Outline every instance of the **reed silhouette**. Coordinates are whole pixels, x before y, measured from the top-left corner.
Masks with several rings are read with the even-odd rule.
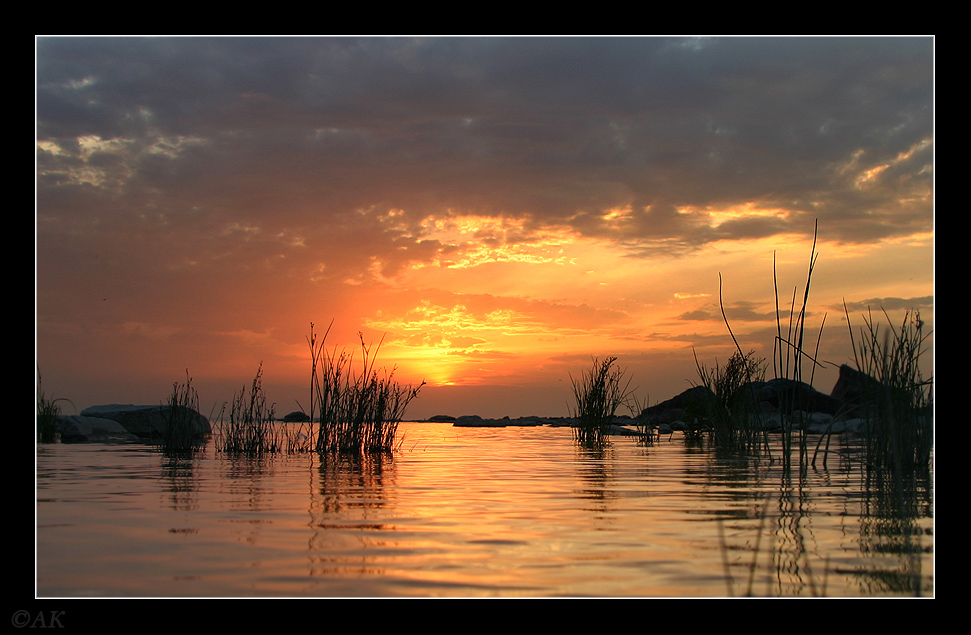
[[[900,327],[884,332],[868,313],[858,336],[854,335],[849,313],[844,305],[857,370],[864,375],[862,402],[870,405],[864,411],[865,464],[872,468],[894,470],[928,469],[933,449],[933,381],[922,378],[920,364],[927,338],[918,312],[907,312]],[[787,312],[780,307],[779,285],[773,256],[773,280],[775,292],[776,324],[772,362],[774,377],[790,388],[780,391],[778,408],[781,418],[781,461],[789,466],[796,454],[799,468],[815,465],[823,439],[819,439],[811,456],[805,415],[813,411],[812,391],[794,388],[801,386],[812,386],[816,370],[824,365],[819,359],[819,348],[827,316],[823,313],[814,343],[807,325],[810,292],[817,254],[817,226],[814,231],[806,281],[801,296],[801,306],[797,306],[798,288],[794,288]],[[722,292],[722,278],[719,274],[719,303],[723,319],[736,350],[726,367],[707,368],[695,358],[700,380],[718,396],[717,405],[706,413],[717,443],[723,447],[773,455],[758,403],[743,391],[743,385],[763,381],[766,370],[763,361],[755,357],[754,351],[744,353],[727,317]]]
[[[236,454],[258,455],[268,453],[272,454],[283,451],[286,437],[285,423],[275,421],[274,412],[275,404],[267,405],[267,400],[262,387],[262,362],[252,382],[248,396],[245,385],[234,397],[231,407],[228,423],[224,422],[221,413],[220,418],[217,451]]]
[[[57,430],[57,418],[60,413],[60,409],[59,402],[64,401],[71,404],[70,399],[62,398],[48,398],[45,394],[42,387],[41,377],[38,372],[37,415],[36,423],[37,427],[37,440],[41,443],[52,443],[56,442],[58,437]]]
[[[332,328],[332,323],[318,341],[312,322],[308,342],[311,353],[311,418],[319,411],[319,422],[315,445],[318,453],[365,453],[388,452],[396,448],[397,429],[410,402],[417,397],[424,381],[417,386],[401,384],[394,379],[395,367],[390,371],[376,369],[376,358],[383,342],[383,337],[376,347],[365,343],[363,334],[359,333],[361,356],[359,369],[355,366],[353,354],[343,350],[326,350],[326,338]]]
[[[600,444],[605,442],[618,408],[629,403],[632,392],[629,387],[630,379],[625,377],[626,371],[614,365],[617,357],[608,357],[602,360],[594,358],[592,367],[578,378],[571,378],[575,401],[574,418],[574,436],[578,442],[590,444]]]
[[[701,384],[710,390],[715,398],[702,401],[693,407],[702,411],[698,415],[706,420],[718,444],[723,447],[733,447],[755,453],[768,446],[768,434],[758,408],[758,397],[754,394],[756,382],[764,381],[767,363],[752,350],[747,353],[735,352],[723,367],[716,363],[710,368],[701,363],[695,354],[695,361]]]
[[[916,470],[927,470],[931,465],[933,449],[933,379],[924,379],[919,362],[925,351],[926,341],[930,334],[924,332],[924,323],[918,311],[906,312],[899,327],[895,328],[884,310],[889,330],[883,330],[870,313],[863,317],[864,324],[860,329],[858,337],[854,337],[848,311],[847,318],[857,369],[870,379],[860,382],[863,411],[866,462],[871,467],[890,471],[902,477]]]
[[[183,385],[175,381],[167,403],[167,407],[162,406],[161,411],[164,423],[162,433],[156,442],[164,452],[190,452],[198,446],[196,436],[195,425],[198,418],[199,398],[197,390],[192,386],[192,379],[186,369],[186,381]]]

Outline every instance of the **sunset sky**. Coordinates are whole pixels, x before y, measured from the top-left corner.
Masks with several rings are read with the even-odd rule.
[[[404,382],[427,381],[408,418],[447,414],[567,416],[572,398],[570,379],[590,367],[592,357],[617,356],[643,404],[667,399],[698,382],[693,351],[704,364],[724,363],[735,349],[719,310],[719,274],[727,316],[742,346],[770,359],[776,326],[773,257],[784,307],[804,289],[816,222],[818,235],[807,322],[817,330],[825,315],[817,389],[831,391],[839,364],[853,361],[843,304],[858,327],[867,308],[898,323],[906,309],[919,310],[927,331],[934,327],[934,40],[930,37],[881,38],[557,37],[525,38],[175,38],[40,37],[36,39],[36,365],[48,396],[70,399],[61,412],[107,403],[158,404],[190,373],[205,415],[251,381],[262,362],[264,389],[280,415],[309,405],[311,322],[319,335],[333,321],[327,348],[359,350],[358,332],[380,349],[378,361]],[[929,351],[924,375],[934,372]]]

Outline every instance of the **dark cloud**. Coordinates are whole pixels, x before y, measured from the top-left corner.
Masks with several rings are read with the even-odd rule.
[[[679,315],[677,319],[687,321],[705,321],[716,320],[721,317],[717,310],[713,309],[699,309],[685,312]]]
[[[694,246],[713,239],[762,236],[805,228],[808,218],[820,218],[845,241],[870,240],[930,227],[933,39],[925,38],[426,38],[39,38],[37,46],[37,137],[63,148],[63,156],[40,158],[39,188],[45,197],[81,167],[98,170],[123,200],[150,198],[158,207],[203,206],[224,215],[304,225],[361,207],[400,208],[412,216],[454,210],[530,217],[536,224],[569,223],[584,233],[624,240],[632,249],[659,240]],[[742,202],[794,210],[790,217],[724,223],[714,232],[671,213],[676,208],[718,208]],[[634,222],[612,227],[599,218],[604,210],[625,205],[634,208]],[[120,143],[83,156],[77,140],[87,135]],[[856,186],[861,172],[880,167],[881,188],[869,193]]]
[[[923,297],[905,298],[893,297],[871,298],[856,302],[845,302],[845,309],[852,314],[861,313],[872,313],[882,317],[881,311],[909,311],[932,310],[934,306],[934,296],[925,296]],[[844,306],[833,306],[832,310],[843,311]]]

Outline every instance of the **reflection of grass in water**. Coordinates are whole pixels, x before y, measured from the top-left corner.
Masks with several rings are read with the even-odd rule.
[[[860,490],[848,500],[855,505],[844,514],[843,533],[857,549],[857,553],[833,545],[821,534],[818,543],[813,521],[816,496],[827,496],[815,493],[809,480],[813,473],[782,467],[782,479],[779,489],[760,500],[754,512],[748,507],[723,511],[718,520],[718,536],[726,586],[730,595],[791,596],[824,596],[829,594],[832,580],[837,579],[864,595],[885,595],[920,596],[933,593],[933,571],[925,568],[933,550],[933,538],[922,526],[932,515],[931,479],[927,473],[899,490],[892,473],[886,470],[859,470],[860,463],[844,462],[838,470],[840,474],[829,475],[825,469],[819,475],[829,482],[831,478],[853,478],[844,487]],[[727,538],[725,528],[729,525],[740,531]],[[850,446],[862,445],[862,440],[848,440]]]
[[[738,548],[729,547],[724,532],[723,521],[718,521],[719,540],[727,588],[729,596],[740,595],[747,597],[757,596],[756,581],[761,571],[765,573],[766,590],[761,596],[787,595],[786,589],[794,590],[798,596],[804,588],[811,597],[824,597],[827,593],[828,558],[823,561],[821,581],[808,551],[801,524],[798,520],[799,515],[787,508],[786,494],[770,494],[762,504],[758,517],[759,522],[754,545],[751,549],[751,559],[747,564],[743,563],[744,577],[744,591],[737,593],[736,584],[728,558],[729,552]],[[773,534],[777,544],[767,550],[762,545],[769,521],[770,504],[777,495],[779,501],[780,515],[776,521],[777,530]],[[770,561],[760,570],[759,563],[764,557]],[[791,579],[783,580],[781,576],[786,571]],[[777,592],[771,591],[774,584]]]
[[[923,554],[932,552],[933,544],[925,546],[919,519],[929,517],[933,514],[932,479],[929,471],[912,470],[907,473],[910,478],[904,481],[902,470],[867,469],[862,482],[862,503],[860,552],[874,558],[892,558],[897,567],[878,569],[859,569],[852,572],[860,575],[861,582],[870,582],[880,590],[903,592],[919,596],[925,591],[923,584]]]

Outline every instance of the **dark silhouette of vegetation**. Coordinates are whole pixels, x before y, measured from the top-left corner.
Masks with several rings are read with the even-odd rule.
[[[199,398],[198,393],[192,385],[192,379],[186,369],[186,382],[182,384],[175,382],[166,407],[161,408],[164,425],[161,437],[158,442],[163,450],[169,452],[184,452],[191,451],[197,447],[195,425],[198,419]]]
[[[353,355],[345,351],[327,351],[325,345],[330,326],[318,342],[312,322],[309,340],[312,361],[311,392],[311,420],[316,408],[319,413],[319,423],[315,449],[321,453],[362,453],[389,452],[395,448],[397,429],[408,405],[418,394],[425,381],[417,386],[399,384],[394,378],[395,369],[388,371],[376,369],[376,358],[383,340],[375,347],[365,343],[363,334],[359,333],[361,345],[361,366],[355,371]]]
[[[726,368],[709,370],[696,361],[700,377],[719,396],[720,409],[713,421],[717,442],[724,447],[767,453],[771,458],[771,450],[763,421],[756,401],[745,408],[736,399],[747,397],[740,390],[742,384],[763,381],[765,374],[765,362],[754,355],[754,351],[745,354],[733,331],[725,310],[722,289],[722,278],[719,274],[719,303],[723,319],[736,349]],[[775,378],[793,382],[803,382],[810,386],[817,366],[818,348],[825,320],[824,314],[816,344],[816,350],[810,355],[806,349],[806,320],[812,276],[818,255],[816,251],[816,231],[815,228],[806,283],[802,297],[802,307],[796,312],[797,289],[793,290],[786,328],[783,332],[783,314],[780,309],[778,281],[773,257],[773,278],[775,293],[777,332],[774,342],[773,367]],[[804,426],[792,415],[810,407],[798,402],[807,395],[799,391],[783,391],[779,407],[782,418],[782,460],[787,466],[791,460],[794,440],[798,442],[800,464],[807,462],[808,450]],[[808,374],[804,367],[809,362]],[[730,407],[735,402],[735,413]]]
[[[286,436],[285,423],[274,421],[274,404],[267,406],[267,400],[262,388],[262,362],[254,378],[248,396],[245,386],[234,396],[228,422],[224,424],[220,415],[218,451],[236,454],[258,455],[266,453],[277,453],[283,451]]]
[[[628,404],[631,393],[629,386],[630,380],[625,378],[625,371],[614,365],[617,357],[608,357],[601,361],[595,358],[591,369],[579,378],[571,378],[575,400],[574,415],[575,419],[574,432],[576,440],[584,443],[599,444],[605,441],[619,406]]]
[[[882,331],[870,314],[864,316],[864,326],[860,328],[859,338],[854,337],[848,313],[847,317],[857,368],[873,381],[861,381],[866,459],[867,465],[900,473],[927,469],[931,465],[933,446],[933,380],[923,378],[919,363],[929,333],[925,334],[919,312],[906,312],[899,328],[894,328],[885,311],[890,331]]]
[[[47,398],[42,388],[40,376],[38,373],[37,414],[36,424],[37,426],[37,440],[41,443],[54,443],[57,439],[57,417],[60,413],[60,407],[57,402],[65,401],[71,403],[67,398]]]
[[[850,335],[857,369],[864,375],[862,402],[870,406],[864,410],[865,463],[871,467],[882,469],[924,469],[929,466],[933,449],[933,408],[932,381],[922,378],[919,364],[927,338],[918,312],[907,312],[899,328],[882,331],[870,315],[864,316],[864,325],[856,337],[850,325]],[[814,344],[807,336],[806,322],[812,278],[818,256],[815,231],[801,307],[797,308],[798,290],[794,288],[786,320],[780,307],[778,281],[773,264],[777,331],[774,341],[773,370],[783,389],[778,391],[782,431],[782,459],[787,466],[797,450],[799,466],[815,465],[816,455],[809,456],[808,437],[802,414],[813,411],[811,391],[795,389],[800,386],[812,386],[816,369],[822,365],[817,356],[826,318],[824,313]],[[723,318],[737,350],[725,367],[708,369],[695,359],[701,381],[718,396],[717,405],[707,413],[719,445],[751,451],[765,450],[771,454],[756,399],[749,399],[741,387],[747,383],[763,381],[765,371],[764,361],[754,356],[754,350],[744,354],[726,316],[719,276],[719,301]],[[848,325],[852,321],[844,306]]]
[[[695,362],[702,385],[706,387],[715,395],[715,399],[703,402],[701,416],[706,418],[709,426],[713,429],[716,440],[722,447],[734,447],[754,451],[766,446],[768,441],[766,429],[760,416],[757,382],[762,383],[766,372],[766,361],[752,350],[745,354],[737,351],[733,354],[722,368],[716,363],[712,369],[701,364],[695,354]]]

